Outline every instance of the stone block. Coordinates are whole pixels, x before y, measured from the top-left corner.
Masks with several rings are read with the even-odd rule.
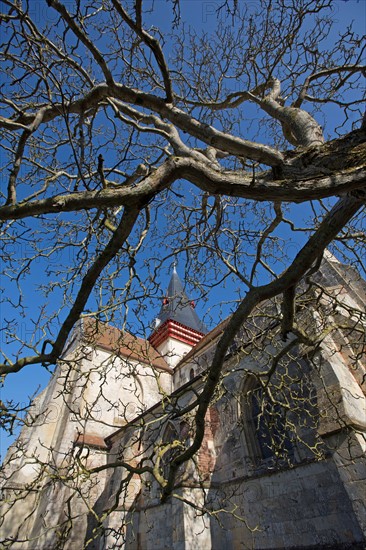
[[[342,476],[347,475],[349,480],[365,480],[366,482],[366,463],[365,461],[363,462],[357,462],[344,466],[342,470]]]

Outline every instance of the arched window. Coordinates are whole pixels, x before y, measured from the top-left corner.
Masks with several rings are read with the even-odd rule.
[[[161,437],[159,442],[154,441],[155,451],[155,460],[159,458],[160,462],[158,472],[159,476],[165,480],[167,480],[169,475],[171,462],[177,455],[182,450],[173,445],[169,448],[169,444],[174,444],[175,441],[180,441],[178,430],[176,426],[172,422],[168,422],[162,429]],[[145,489],[148,491],[148,498],[150,503],[154,502],[158,503],[160,500],[163,488],[161,482],[162,480],[152,475],[150,475]]]
[[[161,468],[163,476],[167,478],[172,460],[179,454],[180,449],[173,446],[164,453],[161,460]],[[164,431],[162,439],[161,447],[172,444],[176,441],[180,441],[180,437],[176,428],[173,423],[169,422]]]
[[[258,465],[264,462],[278,463],[292,462],[294,449],[291,440],[287,424],[286,416],[287,411],[279,402],[272,399],[266,390],[254,376],[248,380],[244,391],[243,408],[245,438],[251,458]]]

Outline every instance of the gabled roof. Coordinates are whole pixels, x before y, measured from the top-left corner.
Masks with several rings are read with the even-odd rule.
[[[168,365],[164,358],[147,340],[136,337],[126,331],[122,331],[117,328],[91,318],[84,318],[82,325],[82,337],[86,344],[94,347],[98,347],[129,359],[139,361],[158,369],[171,373],[172,369]]]

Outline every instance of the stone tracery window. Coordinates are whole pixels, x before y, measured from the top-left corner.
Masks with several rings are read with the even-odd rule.
[[[289,433],[286,420],[286,411],[279,402],[274,401],[270,398],[265,389],[254,376],[249,378],[245,387],[242,408],[242,412],[244,423],[245,439],[251,459],[257,465],[268,463],[272,464],[293,461],[294,448]]]
[[[175,426],[172,422],[169,422],[166,427],[162,439],[162,445],[169,445],[174,443],[174,441],[180,441],[180,439],[177,428]],[[168,475],[169,471],[171,462],[179,452],[179,448],[178,450],[177,447],[172,447],[164,453],[161,462],[161,468],[165,479]]]

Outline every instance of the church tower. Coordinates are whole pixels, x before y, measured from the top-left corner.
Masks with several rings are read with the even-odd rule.
[[[184,290],[182,283],[174,266],[173,271],[161,309],[155,321],[155,326],[154,330],[149,338],[150,344],[163,356],[170,367],[174,368],[181,359],[200,341],[207,331],[204,325],[200,320],[195,310],[195,305],[193,301],[188,298]]]

